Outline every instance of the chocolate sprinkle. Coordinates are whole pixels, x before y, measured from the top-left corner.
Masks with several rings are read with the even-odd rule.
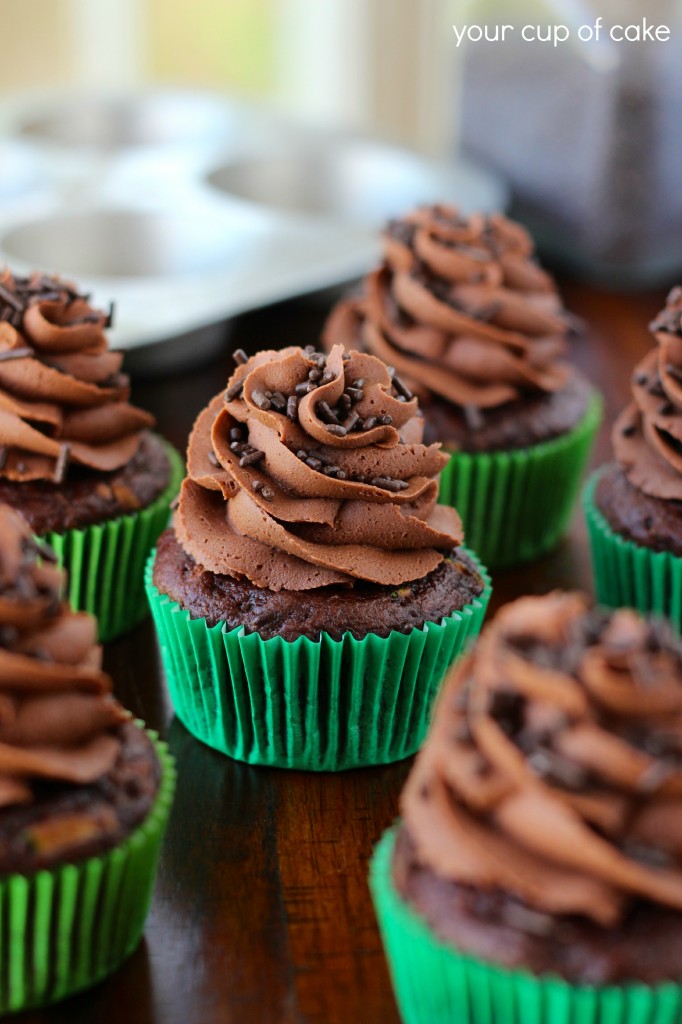
[[[484,418],[479,408],[472,404],[467,404],[462,407],[463,413],[468,429],[472,431],[478,431],[484,426]]]
[[[271,410],[272,404],[269,398],[261,391],[254,390],[252,393],[251,398],[255,406],[263,411]]]
[[[286,411],[287,418],[293,422],[297,421],[298,415],[298,398],[294,395],[290,395],[287,400]]]
[[[239,464],[242,468],[253,465],[261,461],[265,458],[265,454],[263,451],[256,449],[251,449],[240,457]]]
[[[393,387],[396,392],[400,396],[406,401],[411,401],[413,397],[413,394],[400,378],[394,373],[392,380]]]
[[[375,477],[371,479],[371,484],[376,487],[396,493],[405,489],[410,485],[407,482],[400,480],[387,477]]]
[[[0,351],[0,362],[3,362],[17,359],[31,357],[34,355],[34,351],[30,348],[26,347],[19,347],[17,348]]]
[[[229,403],[240,396],[243,390],[244,380],[242,379],[232,383],[225,392],[225,398]]]
[[[237,365],[243,365],[248,361],[248,357],[243,349],[239,348],[233,352],[233,359]]]
[[[69,444],[65,443],[60,446],[60,451],[56,462],[54,478],[54,482],[58,484],[63,483],[70,459],[71,447]]]
[[[337,415],[330,407],[326,401],[320,401],[316,407],[316,412],[319,418],[326,424],[338,424],[339,422]]]

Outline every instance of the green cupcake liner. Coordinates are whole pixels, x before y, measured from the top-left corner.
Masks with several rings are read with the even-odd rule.
[[[598,470],[590,477],[583,491],[583,506],[589,534],[597,601],[610,607],[629,606],[643,612],[668,618],[678,631],[682,631],[682,557],[666,552],[655,552],[643,546],[638,545],[615,532],[595,503],[595,493],[603,470]]]
[[[503,568],[536,559],[556,546],[568,528],[581,481],[602,416],[602,398],[596,391],[591,398],[585,416],[575,429],[562,437],[530,447],[513,451],[475,454],[449,450],[452,457],[441,473],[439,502],[455,507],[462,517],[467,544],[474,549],[489,568]]]
[[[144,592],[144,565],[161,532],[168,526],[170,503],[179,489],[184,472],[184,464],[178,452],[165,441],[164,447],[171,464],[171,476],[169,484],[162,494],[149,506],[136,512],[81,529],[74,529],[61,533],[49,532],[40,538],[54,549],[60,565],[67,569],[68,577],[65,594],[74,609],[90,612],[98,619],[99,641],[106,642],[129,631],[145,618],[149,611]]]
[[[426,732],[432,702],[447,668],[480,630],[492,590],[485,569],[472,557],[486,584],[482,596],[437,624],[430,622],[408,634],[392,632],[387,639],[371,634],[358,641],[348,632],[338,642],[323,632],[318,642],[302,637],[292,642],[277,637],[264,640],[256,633],[245,634],[242,626],[228,631],[223,622],[209,628],[205,619],[196,619],[153,585],[153,555],[147,565],[146,584],[173,706],[179,719],[196,738],[233,758],[253,764],[321,771],[334,771],[393,762],[416,752]]]
[[[682,1024],[682,985],[673,982],[652,986],[637,983],[601,987],[571,984],[556,976],[535,976],[528,972],[495,966],[463,954],[436,938],[426,924],[399,895],[392,881],[391,863],[396,834],[395,827],[386,833],[376,848],[370,869],[370,886],[400,1012],[405,1024]]]
[[[93,985],[114,971],[133,951],[140,941],[151,899],[159,851],[168,818],[175,785],[174,760],[155,732],[148,731],[163,770],[158,793],[148,816],[119,847],[77,863],[63,865],[28,876],[13,874],[0,879],[0,1014],[48,1005]]]

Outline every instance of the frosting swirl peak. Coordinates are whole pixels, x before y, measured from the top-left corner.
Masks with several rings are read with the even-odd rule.
[[[614,423],[612,438],[615,455],[631,483],[648,495],[664,499],[682,500],[682,287],[677,287],[670,292],[666,306],[650,325],[657,344],[635,368],[632,380],[633,400]]]
[[[628,609],[607,613],[589,610],[582,595],[557,593],[541,598],[523,598],[505,607],[484,632],[474,652],[455,671],[442,692],[430,734],[410,776],[402,798],[402,812],[420,862],[444,878],[482,890],[503,890],[534,910],[555,915],[579,915],[608,927],[618,923],[637,899],[682,911],[682,647],[661,624],[647,621]]]
[[[325,331],[326,344],[358,345],[396,367],[420,393],[431,392],[456,405],[481,409],[495,408],[529,393],[547,393],[561,390],[569,380],[570,368],[562,360],[569,323],[552,280],[535,262],[531,239],[523,228],[500,215],[463,217],[451,206],[422,207],[403,219],[389,223],[383,237],[384,249],[382,265],[365,278],[363,296],[340,302],[332,313]]]
[[[33,802],[35,786],[48,780],[83,785],[95,781],[111,769],[121,748],[115,728],[130,717],[111,695],[112,683],[101,667],[101,648],[96,645],[97,621],[89,614],[72,612],[59,598],[64,576],[53,564],[53,552],[36,542],[21,515],[4,505],[0,505],[0,807]]]
[[[447,460],[439,445],[424,446],[417,402],[403,383],[377,358],[335,346],[329,355],[298,348],[262,352],[238,366],[224,395],[217,396],[197,419],[188,445],[188,476],[183,485],[174,521],[176,536],[186,552],[208,571],[249,580],[260,588],[303,590],[363,580],[392,586],[428,575],[462,539],[461,521],[454,510],[437,505],[437,475]]]
[[[6,270],[0,273],[0,475],[14,481],[43,480],[61,482],[71,462],[100,472],[111,472],[124,466],[137,453],[143,430],[154,425],[153,417],[129,404],[129,378],[120,372],[123,354],[109,351],[104,329],[110,325],[111,315],[94,309],[74,287],[58,278],[35,274],[23,279]]]

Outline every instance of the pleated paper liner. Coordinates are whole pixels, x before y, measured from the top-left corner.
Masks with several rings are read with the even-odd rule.
[[[144,592],[144,568],[146,561],[158,538],[168,524],[170,503],[179,489],[184,471],[183,460],[171,444],[163,443],[171,464],[171,476],[169,484],[162,494],[149,506],[136,512],[81,529],[75,529],[60,533],[49,532],[41,538],[53,548],[60,563],[68,572],[66,596],[74,609],[88,611],[98,618],[100,642],[106,642],[129,631],[147,616],[149,611]]]
[[[431,622],[407,634],[392,632],[387,639],[371,634],[358,641],[349,632],[338,641],[323,633],[317,642],[304,637],[292,642],[277,637],[264,640],[256,633],[245,634],[242,626],[228,631],[222,623],[209,628],[205,619],[194,619],[174,601],[157,590],[152,581],[153,555],[147,566],[146,584],[173,706],[179,719],[196,738],[233,758],[255,764],[297,769],[334,771],[397,761],[417,751],[426,731],[432,702],[447,668],[480,630],[491,593],[489,577],[469,551],[486,585],[480,597],[437,624]]]
[[[605,987],[573,985],[556,976],[535,976],[530,973],[491,965],[460,953],[434,936],[426,924],[399,895],[392,881],[391,866],[396,830],[392,829],[385,834],[375,850],[370,872],[370,886],[399,1009],[404,1024],[680,1024],[682,1020],[682,985],[673,982],[652,986],[636,983]]]
[[[586,414],[576,428],[560,438],[516,451],[473,454],[455,451],[441,474],[439,502],[456,507],[463,520],[467,542],[490,569],[502,568],[530,561],[552,550],[567,531],[594,439],[601,421],[602,398],[595,392],[590,400]]]
[[[667,552],[655,552],[643,546],[638,545],[615,532],[595,503],[595,493],[601,474],[599,470],[588,479],[583,494],[583,504],[589,535],[597,600],[610,607],[630,606],[642,612],[667,617],[678,631],[682,631],[682,558]]]
[[[147,817],[118,848],[74,864],[66,864],[28,876],[14,874],[0,879],[0,1013],[48,1005],[91,986],[110,974],[133,952],[141,939],[152,893],[161,841],[165,830],[175,786],[175,762],[155,732],[149,732],[162,768],[159,791]]]

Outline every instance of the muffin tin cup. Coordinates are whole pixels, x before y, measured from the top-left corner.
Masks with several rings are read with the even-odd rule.
[[[437,624],[430,622],[405,634],[393,631],[386,639],[371,634],[358,641],[348,632],[338,642],[323,632],[318,642],[302,637],[292,642],[276,637],[263,640],[257,633],[245,634],[243,627],[227,630],[223,622],[209,628],[205,619],[191,619],[189,612],[153,586],[153,555],[147,566],[146,583],[172,702],[177,716],[196,738],[233,758],[253,764],[318,771],[335,771],[399,761],[417,750],[425,735],[432,703],[446,670],[480,630],[492,590],[485,569],[472,557],[486,584],[480,597]]]
[[[148,731],[161,765],[160,787],[149,814],[121,845],[105,853],[73,864],[65,864],[27,876],[12,874],[0,880],[0,933],[2,949],[2,969],[0,973],[0,1014],[28,1008],[46,1006],[93,985],[113,972],[135,949],[141,938],[151,899],[159,851],[170,810],[175,784],[174,760],[155,732]]]
[[[655,614],[669,619],[676,630],[682,631],[682,558],[667,552],[655,552],[623,537],[614,531],[595,503],[595,494],[602,471],[598,470],[590,477],[583,491],[583,503],[591,549],[596,597],[599,602],[610,607],[629,606],[645,613]]]
[[[40,538],[54,549],[60,565],[67,570],[66,596],[74,609],[86,611],[97,617],[100,642],[109,641],[129,631],[146,617],[149,611],[144,592],[144,568],[146,561],[158,538],[168,524],[170,503],[179,489],[184,471],[182,459],[171,444],[163,443],[171,465],[170,482],[162,494],[149,506],[133,513],[80,529],[45,534]]]
[[[590,400],[586,414],[576,428],[560,438],[515,451],[474,454],[450,450],[451,458],[441,474],[439,502],[455,507],[462,517],[467,541],[489,568],[502,568],[530,561],[552,550],[568,529],[581,481],[601,419],[602,398],[596,391]]]
[[[386,832],[376,849],[370,869],[370,886],[400,1012],[404,1024],[553,1024],[678,1024],[682,1019],[682,985],[672,982],[653,986],[637,983],[599,987],[573,985],[556,976],[535,976],[528,972],[503,968],[477,960],[438,940],[423,921],[400,896],[393,883],[391,868],[396,829]]]

